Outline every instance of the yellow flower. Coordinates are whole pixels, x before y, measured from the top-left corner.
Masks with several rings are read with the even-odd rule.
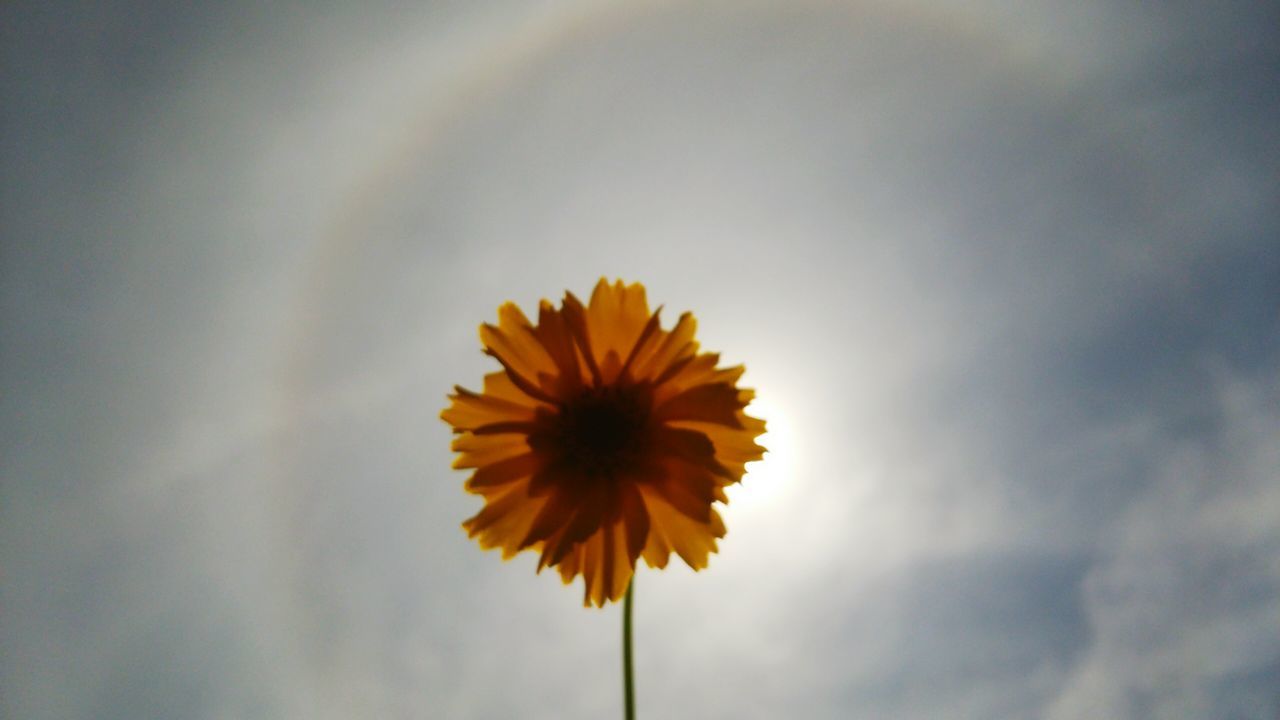
[[[538,569],[555,566],[566,584],[583,575],[585,606],[622,598],[641,555],[651,567],[664,568],[673,551],[695,570],[703,568],[726,529],[712,504],[728,502],[723,488],[742,479],[745,463],[761,459],[764,450],[755,441],[766,425],[743,412],[754,392],[735,387],[743,367],[717,368],[718,354],[698,352],[693,315],[685,312],[670,331],[662,329],[658,310],[650,314],[643,285],[600,279],[586,308],[572,293],[566,293],[559,310],[543,299],[536,326],[511,302],[499,307],[499,325],[482,324],[479,335],[486,350],[504,369],[485,376],[482,394],[457,387],[441,417],[454,428],[455,468],[475,468],[464,488],[484,498],[484,508],[462,525],[485,549],[502,548],[504,560],[527,548],[540,554]]]

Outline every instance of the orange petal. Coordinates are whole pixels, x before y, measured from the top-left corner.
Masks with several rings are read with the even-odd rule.
[[[584,606],[589,606],[600,593],[601,579],[600,571],[603,557],[603,541],[598,535],[592,537],[583,544],[582,575],[584,582]]]
[[[533,326],[515,303],[507,302],[498,309],[499,323],[496,327],[488,323],[480,325],[480,337],[482,344],[523,377],[537,381],[543,376],[554,377],[557,373],[557,368],[546,348],[537,338]]]
[[[692,341],[696,327],[696,321],[691,313],[686,312],[680,316],[675,327],[670,332],[660,331],[651,336],[637,352],[631,366],[632,377],[641,380],[653,380],[668,370],[668,368],[682,360],[694,357],[698,344]]]
[[[715,447],[705,434],[697,431],[678,427],[664,426],[657,429],[654,435],[656,446],[655,451],[663,455],[677,458],[731,480],[735,479],[728,470],[718,463],[715,456]]]
[[[564,493],[553,492],[549,495],[546,503],[534,519],[527,533],[519,542],[520,548],[526,548],[538,542],[544,541],[551,537],[571,521],[575,509]]]
[[[596,353],[587,320],[587,311],[582,305],[578,298],[570,292],[566,292],[562,304],[561,314],[567,327],[571,334],[579,351],[579,355],[593,379],[598,384],[603,379],[596,358]]]
[[[601,529],[582,545],[581,568],[584,581],[584,605],[604,606],[608,601],[621,599],[634,573],[634,564],[627,555],[625,531],[620,523],[614,523]]]
[[[713,382],[715,377],[715,367],[719,360],[718,353],[705,353],[694,356],[686,362],[675,363],[655,379],[655,402],[660,403],[693,386]]]
[[[745,429],[739,430],[706,423],[690,422],[673,423],[674,427],[694,430],[705,434],[715,447],[715,458],[718,463],[727,469],[735,476],[740,478],[745,470],[745,463],[762,460],[766,449],[757,443],[756,438],[766,430],[764,421],[748,416],[743,415],[741,419]]]
[[[480,467],[528,452],[530,447],[523,437],[514,437],[510,435],[477,435],[467,432],[455,437],[451,444],[451,450],[460,453],[453,463],[453,467],[459,469]]]
[[[653,313],[646,323],[639,336],[634,343],[623,365],[623,371],[628,373],[628,377],[635,378],[629,371],[637,357],[648,352],[655,342],[660,341],[661,329],[660,313],[663,307],[659,307]]]
[[[505,371],[499,371],[484,375],[483,394],[506,400],[518,404],[530,406],[535,408],[547,406],[546,402],[530,395],[519,388]]]
[[[455,432],[474,429],[494,423],[531,421],[536,414],[533,407],[490,395],[481,395],[460,387],[455,387],[455,394],[449,396],[453,403],[441,413],[440,417],[454,427]]]
[[[580,543],[567,552],[558,565],[556,566],[562,580],[566,584],[570,584],[580,572],[582,564],[583,550],[582,544]]]
[[[612,580],[609,584],[609,594],[607,600],[616,601],[622,598],[634,574],[635,562],[629,555],[625,524],[621,522],[616,522],[609,527],[608,536],[612,538],[610,544],[612,552],[611,575]]]
[[[693,520],[704,523],[709,522],[712,503],[716,500],[716,489],[719,484],[714,476],[703,468],[678,460],[668,460],[664,464],[664,472],[658,481],[650,484],[672,507]]]
[[[691,519],[676,510],[653,488],[640,486],[640,491],[651,519],[651,538],[656,532],[694,571],[706,567],[709,555],[717,549],[716,538],[724,536],[724,527],[717,512],[711,509],[708,523],[701,523]],[[645,555],[646,561],[652,563],[648,546]]]
[[[602,527],[609,511],[606,500],[600,496],[604,494],[599,492],[592,497],[578,498],[573,513],[572,519],[561,527],[548,540],[539,563],[539,569],[544,566],[557,564],[572,547],[584,541]]]
[[[642,499],[638,490],[633,483],[625,483],[621,488],[621,498],[622,520],[625,525],[627,539],[626,546],[630,563],[634,567],[636,561],[643,551],[649,534],[649,518]]]
[[[475,493],[483,493],[489,489],[505,485],[518,480],[528,478],[541,468],[545,461],[534,453],[529,453],[509,458],[478,468],[464,486],[467,491]]]
[[[741,427],[737,412],[746,404],[740,401],[740,391],[732,385],[724,382],[691,387],[668,399],[656,408],[654,415],[659,421],[682,420],[707,422],[737,428]]]
[[[587,325],[597,363],[603,365],[604,358],[611,352],[616,353],[620,362],[629,356],[650,317],[644,288],[639,282],[626,287],[620,280],[611,285],[602,277],[593,290],[587,313]]]
[[[525,492],[524,483],[515,483],[506,493],[489,497],[480,512],[462,524],[469,536],[477,539],[483,549],[501,547],[504,560],[510,558],[521,549],[520,541],[527,535],[528,529],[546,502],[546,498],[530,498]]]
[[[671,550],[662,533],[660,528],[656,526],[651,516],[650,519],[650,530],[648,534],[646,543],[642,552],[642,556],[648,566],[661,570],[667,566]],[[646,506],[646,514],[650,513]]]
[[[572,334],[563,315],[554,309],[550,302],[543,300],[539,308],[539,322],[534,331],[535,335],[555,364],[558,373],[557,390],[561,397],[571,394],[581,388],[584,368],[580,366],[579,358]]]
[[[621,599],[634,574],[635,560],[629,555],[628,548],[627,529],[623,522],[615,522],[602,527],[567,552],[557,566],[562,581],[568,584],[578,575],[582,575],[584,588],[584,606],[604,606],[607,602]]]
[[[716,382],[726,383],[735,385],[745,371],[744,365],[738,365],[725,368],[717,369],[712,375],[712,381]]]
[[[616,543],[616,535],[613,531],[613,526],[607,526],[599,532],[602,542],[600,578],[598,591],[592,599],[598,607],[602,607],[607,599],[612,599],[613,591],[617,583],[617,576],[621,571],[618,560],[617,553],[620,543]],[[625,555],[622,559],[625,564]]]
[[[609,349],[600,363],[600,368],[604,384],[614,384],[617,380],[622,371],[623,363],[621,358],[615,350]]]
[[[553,389],[549,390],[539,386],[539,382],[523,374],[505,358],[494,351],[486,349],[485,353],[496,359],[502,366],[510,381],[524,393],[535,399],[550,403],[556,402]],[[542,381],[549,385],[554,385],[554,379],[543,373]]]
[[[579,480],[570,474],[576,472],[570,467],[560,463],[552,462],[543,467],[531,477],[529,489],[531,495],[536,496],[546,495],[562,487],[581,484]]]

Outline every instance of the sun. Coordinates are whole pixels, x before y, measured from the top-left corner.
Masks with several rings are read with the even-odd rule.
[[[766,432],[757,440],[766,450],[763,459],[747,464],[747,471],[740,484],[728,488],[730,512],[736,515],[751,515],[761,511],[775,511],[794,488],[798,469],[796,459],[793,418],[784,395],[774,393],[771,386],[770,394],[758,395],[746,409],[752,416],[769,418]]]

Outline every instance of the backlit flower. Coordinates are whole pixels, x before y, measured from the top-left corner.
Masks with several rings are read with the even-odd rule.
[[[742,479],[745,463],[761,459],[763,450],[754,440],[764,431],[764,422],[744,414],[754,392],[736,387],[743,367],[717,368],[718,354],[698,352],[693,315],[685,312],[670,331],[662,329],[658,311],[650,314],[643,285],[608,284],[602,277],[586,306],[567,292],[559,309],[543,299],[535,325],[511,302],[499,308],[497,325],[482,324],[479,335],[486,350],[503,368],[486,376],[481,394],[457,387],[441,417],[454,428],[455,468],[475,468],[464,488],[484,498],[484,507],[462,525],[484,548],[501,548],[504,559],[529,548],[540,555],[538,569],[555,566],[566,584],[581,574],[585,585],[584,603],[601,606],[624,595],[640,556],[652,567],[664,568],[673,551],[695,570],[705,567],[726,529],[713,504],[727,502],[725,487]]]

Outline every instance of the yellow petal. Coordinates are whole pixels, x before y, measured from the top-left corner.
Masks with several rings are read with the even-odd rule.
[[[719,360],[719,355],[715,353],[706,353],[694,356],[686,361],[674,364],[656,378],[655,401],[661,403],[693,386],[713,382],[715,375],[715,367]]]
[[[663,463],[663,473],[647,485],[657,491],[668,504],[691,519],[703,523],[709,523],[711,507],[716,498],[715,490],[719,483],[713,475],[704,469],[679,460],[671,459]]]
[[[703,385],[698,385],[687,389],[661,403],[654,412],[655,419],[663,422],[675,420],[698,421],[741,428],[738,412],[745,404],[740,397],[740,391],[731,384],[721,383]]]
[[[535,412],[533,407],[494,396],[477,394],[460,387],[455,387],[455,394],[449,396],[453,403],[441,413],[441,417],[457,431],[473,430],[490,424],[512,422],[524,422],[534,420]]]
[[[709,423],[693,422],[674,422],[671,426],[695,431],[703,434],[712,442],[716,462],[726,469],[736,478],[740,478],[745,471],[745,463],[762,460],[765,449],[754,440],[765,431],[765,423],[757,418],[741,415],[740,420],[744,429],[735,429]]]
[[[546,462],[537,455],[527,453],[482,466],[476,470],[464,486],[466,490],[479,494],[486,494],[494,488],[507,485],[515,481],[529,478]]]
[[[556,383],[557,394],[561,397],[570,396],[580,389],[587,370],[581,361],[570,329],[564,316],[544,299],[540,304],[538,325],[534,330],[535,335],[555,364],[558,376]]]
[[[667,546],[683,559],[692,569],[698,570],[707,566],[709,554],[717,550],[716,539],[724,535],[724,527],[719,515],[712,509],[707,523],[701,523],[689,518],[675,509],[654,489],[641,485],[640,490],[650,517],[651,526],[650,535],[658,534]],[[649,548],[646,548],[645,558],[651,565]]]
[[[548,406],[545,401],[535,398],[526,393],[513,383],[509,375],[504,370],[499,372],[489,373],[484,376],[483,394],[534,408]]]
[[[499,323],[496,327],[488,323],[480,325],[480,338],[484,346],[492,351],[523,377],[537,381],[541,375],[556,376],[556,366],[546,349],[536,336],[532,325],[516,305],[509,302],[499,308]]]
[[[659,428],[654,432],[655,452],[664,457],[671,457],[679,459],[731,480],[735,479],[730,472],[716,461],[714,445],[704,433],[685,428],[665,426]]]
[[[603,277],[593,291],[587,311],[587,326],[597,364],[603,367],[605,357],[611,352],[615,354],[620,362],[630,356],[634,347],[650,317],[645,290],[639,283],[627,286],[620,281],[611,286]]]
[[[653,334],[637,352],[631,366],[631,376],[639,380],[654,380],[675,364],[693,357],[696,353],[698,343],[692,342],[696,326],[696,321],[692,314],[686,312],[680,316],[675,327],[670,332],[660,331]]]
[[[506,493],[486,498],[486,504],[477,514],[463,523],[468,535],[477,539],[483,549],[501,547],[504,559],[514,556],[521,548],[519,540],[526,535],[531,524],[546,502],[546,498],[531,498],[525,493],[524,483],[516,483]]]
[[[528,452],[529,446],[525,438],[518,435],[476,435],[468,432],[455,437],[450,448],[459,454],[452,466],[459,469],[480,467]]]

